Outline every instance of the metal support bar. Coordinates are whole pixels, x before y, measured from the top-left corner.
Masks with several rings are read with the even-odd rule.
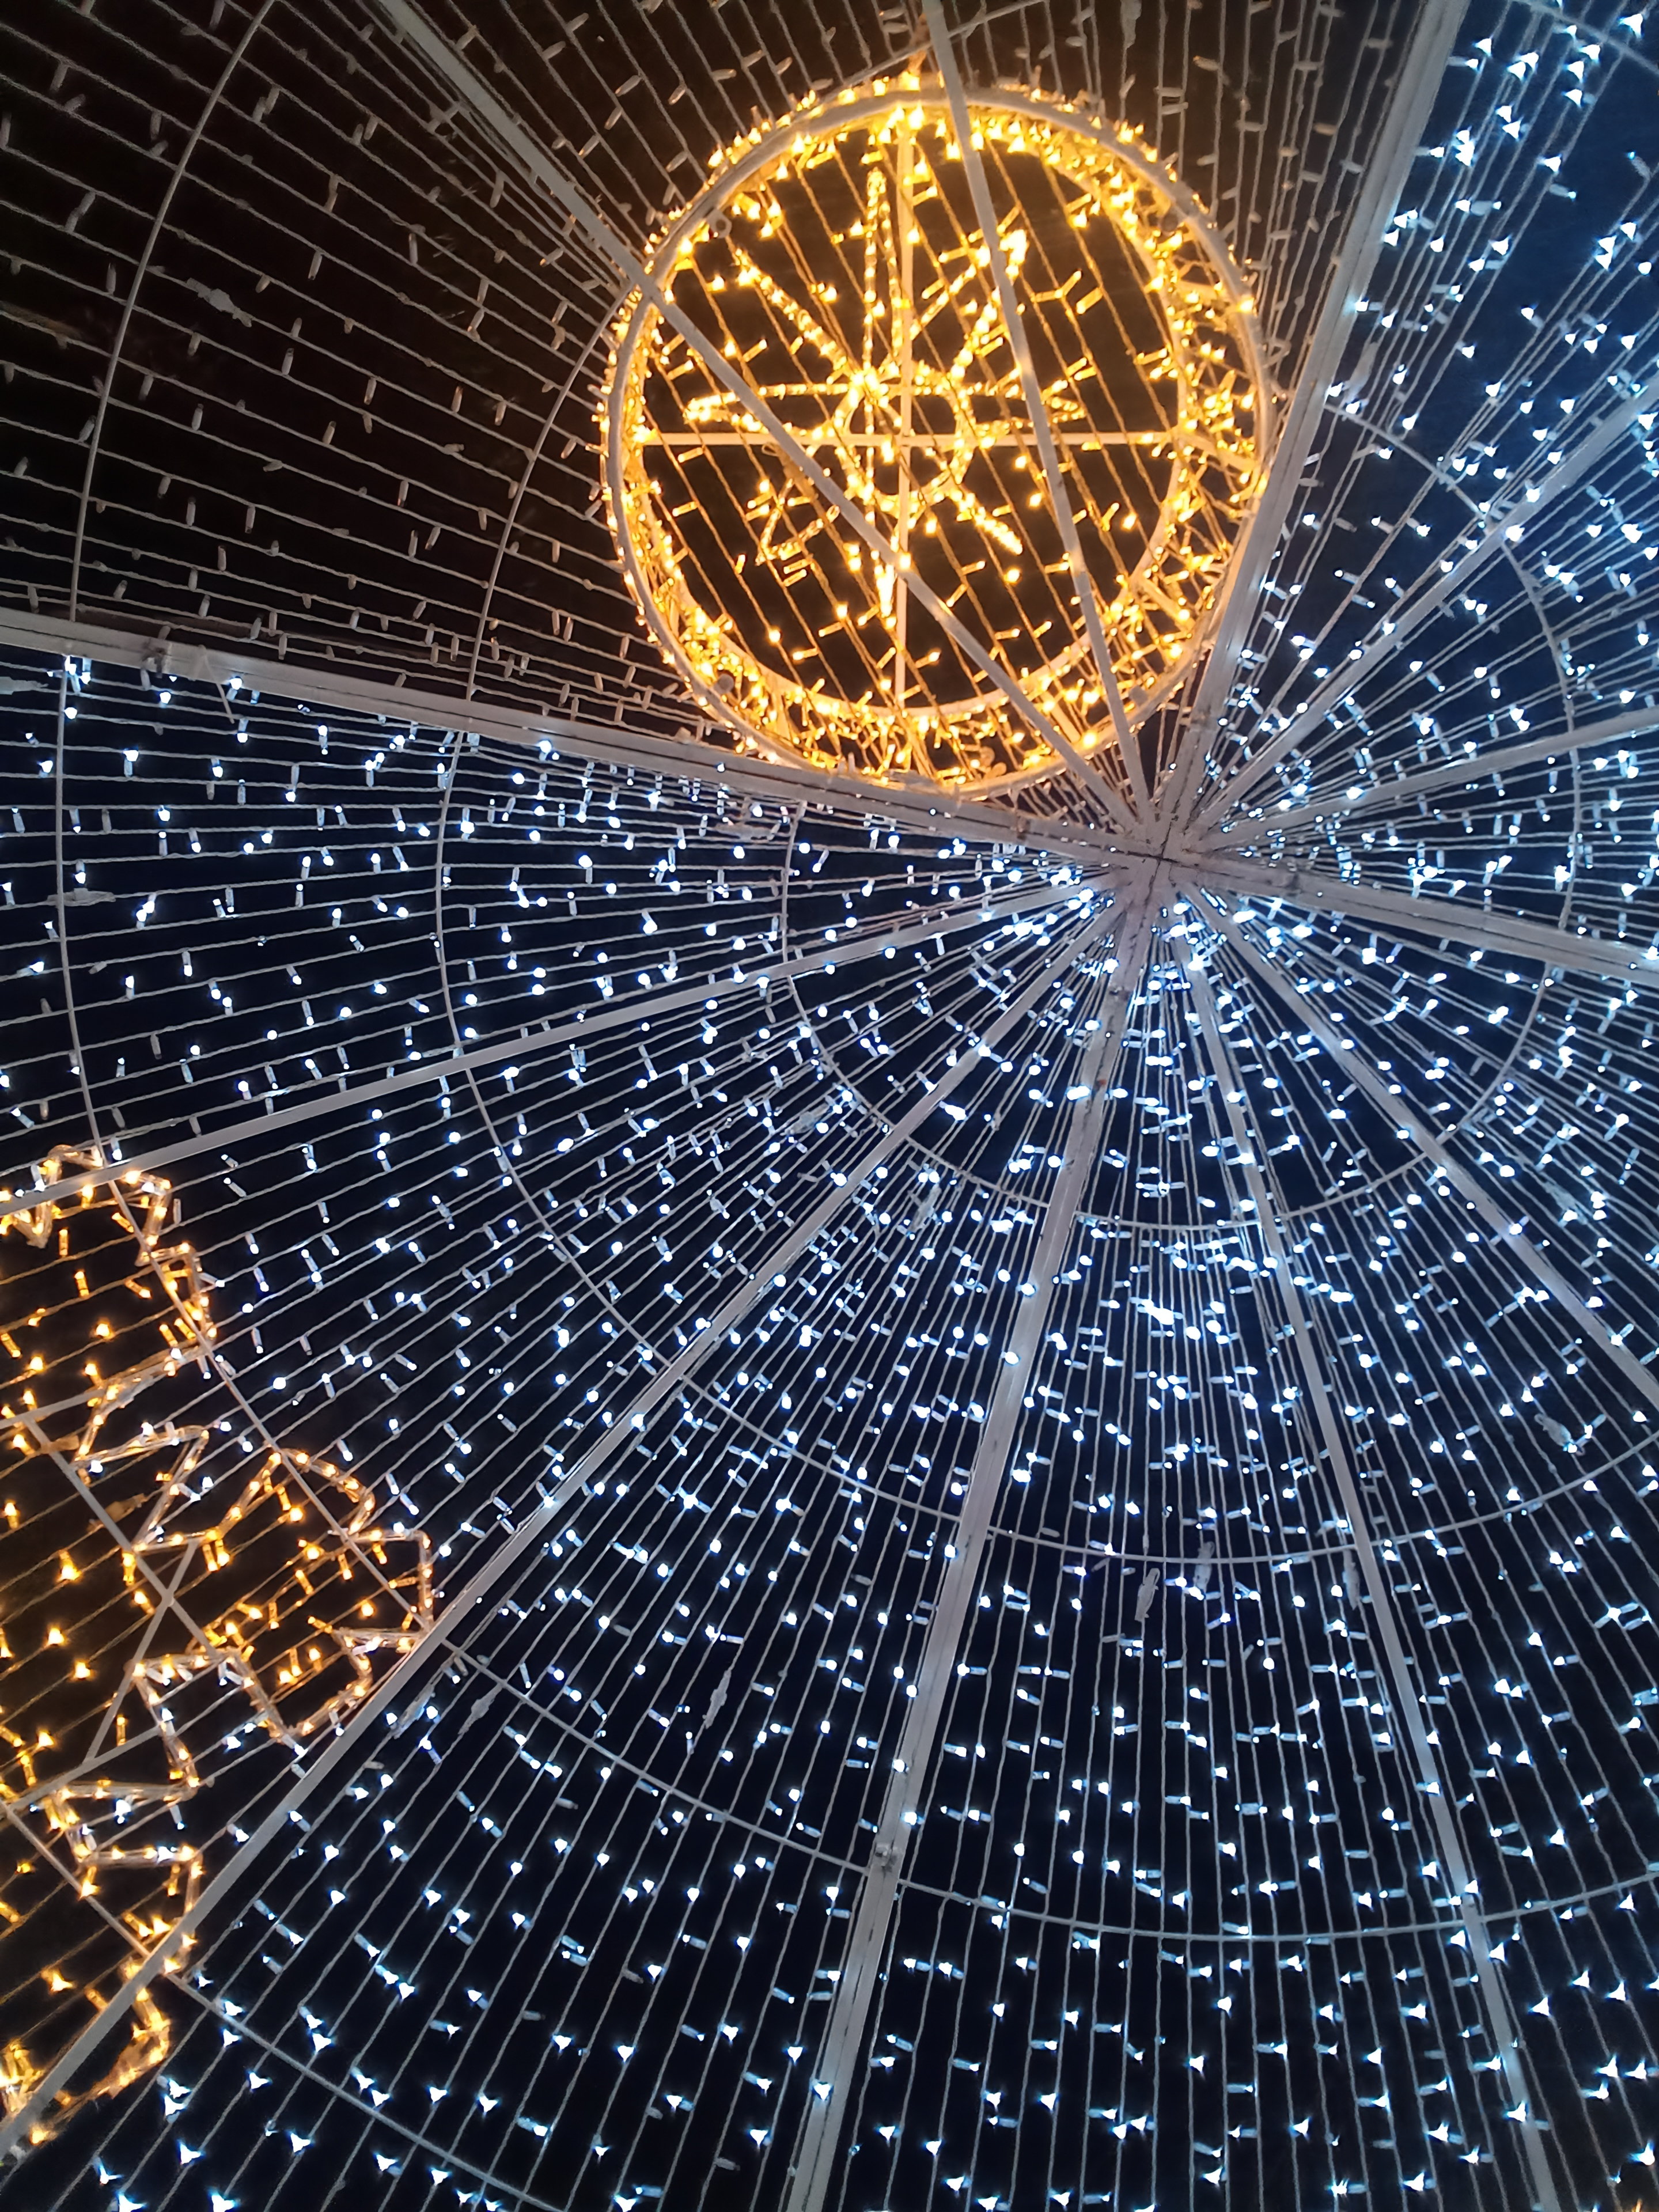
[[[1218,931],[1260,982],[1280,997],[1297,1021],[1335,1057],[1364,1096],[1389,1118],[1401,1137],[1413,1141],[1439,1173],[1468,1201],[1493,1237],[1508,1249],[1648,1403],[1659,1412],[1659,1379],[1613,1332],[1516,1224],[1512,1215],[1449,1151],[1442,1139],[1391,1091],[1386,1079],[1361,1053],[1354,1038],[1344,1036],[1319,1010],[1310,996],[1298,995],[1249,941],[1235,916],[1217,907],[1213,895],[1195,888],[1189,892],[1206,925]]]
[[[706,779],[735,793],[777,804],[878,813],[896,823],[969,842],[1008,841],[1083,860],[1097,860],[1108,843],[1103,834],[1055,823],[993,802],[975,803],[948,793],[893,787],[850,773],[820,774],[806,767],[730,752],[696,739],[672,738],[562,716],[534,715],[507,707],[398,686],[380,680],[177,640],[160,641],[112,627],[0,608],[0,647],[88,659],[228,688],[234,679],[243,690],[444,730],[462,729],[510,744],[537,744],[545,740],[575,757],[681,781]]]
[[[1202,772],[1204,750],[1226,701],[1273,558],[1279,550],[1328,398],[1381,250],[1382,237],[1397,202],[1443,76],[1464,12],[1464,0],[1425,0],[1412,26],[1387,110],[1353,203],[1352,214],[1278,441],[1265,489],[1234,557],[1227,591],[1188,720],[1183,748],[1172,770],[1168,812],[1182,821]]]
[[[1659,398],[1659,376],[1656,376],[1606,416],[1537,483],[1522,493],[1471,548],[1442,568],[1432,585],[1382,625],[1382,634],[1350,659],[1294,713],[1292,723],[1249,758],[1238,775],[1200,811],[1207,819],[1229,805],[1311,734],[1311,725],[1328,716],[1349,699],[1372,670],[1397,653],[1413,635],[1461,590],[1497,551],[1520,540],[1550,504],[1568,490],[1651,410]]]
[[[1403,1727],[1437,1842],[1450,1901],[1455,1903],[1510,2102],[1517,2112],[1538,2212],[1561,2212],[1517,2039],[1514,2016],[1492,1954],[1490,1939],[1449,1793],[1440,1769],[1428,1717],[1405,1650],[1390,1585],[1369,1527],[1367,1514],[1279,1224],[1278,1194],[1270,1188],[1243,1110],[1246,1093],[1217,1015],[1209,979],[1183,932],[1175,933],[1177,950],[1208,1053],[1218,1077],[1237,1158],[1249,1194],[1253,1221],[1286,1320],[1372,1611],[1373,1629],[1389,1675],[1392,1711]]]
[[[1439,789],[1464,786],[1629,738],[1652,734],[1659,726],[1659,711],[1646,708],[1550,736],[1472,751],[1434,766],[1360,787],[1354,787],[1331,799],[1278,807],[1267,803],[1260,811],[1211,827],[1206,841],[1220,852],[1248,850],[1255,840],[1316,823],[1344,821],[1370,811],[1385,811],[1400,803]]]
[[[1146,917],[1139,907],[1126,916],[1097,1033],[1085,1052],[1079,1079],[1089,1093],[1073,1110],[1065,1142],[1065,1164],[1058,1171],[994,1398],[987,1412],[917,1672],[915,1692],[896,1754],[832,2006],[810,2086],[809,2098],[781,2212],[821,2212],[833,2184],[841,2139],[852,2104],[856,2063],[882,1977],[882,1966],[909,1844],[918,1825],[966,1620],[977,1584],[1009,1451],[1089,1178],[1095,1167],[1113,1068],[1143,955]]]
[[[38,1457],[50,1460],[78,1502],[89,1507],[95,1522],[104,1529],[117,1553],[131,1560],[134,1572],[143,1579],[154,1595],[147,1605],[146,1640],[169,1611],[175,1614],[189,1635],[204,1650],[212,1648],[210,1638],[176,1595],[183,1573],[198,1553],[200,1539],[191,1535],[168,1583],[150,1559],[149,1547],[131,1543],[91,1482],[80,1480],[70,1461],[55,1446],[40,1420],[25,1414],[19,1425],[32,1437]],[[64,1777],[39,1790],[27,1790],[7,1802],[26,1805],[64,1786]],[[388,1596],[393,1595],[387,1577],[375,1571],[374,1577]],[[349,1543],[351,1540],[331,1514],[333,1533]],[[159,1431],[155,1440],[164,1449],[172,1438]],[[322,1510],[315,1492],[307,1486],[307,1493]]]
[[[1619,940],[1577,934],[1486,908],[1427,897],[1413,897],[1297,867],[1277,867],[1244,857],[1208,855],[1193,868],[1207,887],[1234,897],[1247,896],[1370,921],[1419,936],[1449,939],[1514,958],[1540,962],[1547,968],[1604,977],[1629,975],[1659,987],[1659,952]]]
[[[966,93],[955,59],[941,0],[921,0],[928,36],[951,112],[1005,328],[1014,358],[1027,413],[1037,446],[1047,493],[1060,532],[1073,590],[1077,595],[1120,751],[1133,795],[1135,812],[1146,819],[1152,809],[1138,740],[1128,723],[1092,580],[1086,565],[1050,421],[1000,237],[984,164],[975,146]]]
[[[966,1050],[878,1139],[842,1182],[826,1194],[770,1255],[750,1272],[683,1350],[664,1365],[442,1610],[406,1656],[395,1663],[326,1747],[319,1751],[185,1911],[38,2082],[25,2104],[0,2124],[1,2164],[36,2121],[209,1916],[234,1893],[302,1806],[359,1750],[369,1729],[433,1654],[452,1643],[480,1604],[544,1536],[616,1452],[641,1432],[649,1414],[681,1387],[733,1326],[765,1297],[875,1172],[901,1149],[988,1054],[1030,1014],[1047,992],[1115,927],[1114,916],[1105,912],[1091,917],[986,1030],[977,1054]]]
[[[1093,428],[1054,431],[1054,444],[1087,451],[1137,448],[1156,451],[1182,444],[1213,452],[1212,445],[1193,433],[1173,429],[1122,431]],[[696,452],[710,449],[756,450],[760,441],[740,431],[667,431],[647,427],[641,442],[650,447]],[[855,432],[838,427],[832,430],[799,430],[795,434],[804,450],[878,450],[893,443],[890,433]],[[945,451],[956,446],[958,433],[912,430],[906,434],[908,444],[921,450]],[[975,447],[981,452],[994,450],[1024,451],[1024,441],[1013,434],[985,434],[984,426],[976,426]]]
[[[159,1170],[236,1141],[251,1141],[329,1115],[428,1085],[435,1080],[523,1059],[563,1043],[580,1042],[690,1007],[708,1006],[742,992],[779,985],[892,951],[896,952],[986,923],[1018,919],[1079,899],[1076,886],[1047,886],[1034,895],[954,906],[921,923],[840,937],[833,945],[722,977],[711,976],[674,989],[647,993],[544,1029],[462,1048],[380,1079],[343,1090],[324,1090],[290,1106],[191,1134],[51,1185],[53,1195],[68,1197],[119,1176]],[[10,1193],[0,1188],[0,1220],[38,1204],[40,1190]]]
[[[914,489],[915,343],[916,327],[914,271],[915,257],[914,148],[908,112],[900,117],[893,141],[896,178],[895,227],[899,262],[897,298],[890,302],[890,345],[896,339],[900,362],[899,436],[896,447],[898,486],[893,542],[899,559],[892,577],[893,706],[902,715],[911,666],[908,647],[908,571],[911,556],[911,511]],[[912,759],[925,750],[913,744]]]
[[[897,572],[897,554],[853,500],[821,470],[784,422],[651,275],[621,237],[464,60],[408,0],[375,0],[375,4],[411,46],[466,104],[526,174],[552,198],[680,339],[714,379],[767,431],[775,447],[844,524],[852,529],[878,559]],[[966,657],[1000,692],[1015,711],[1073,770],[1097,800],[1115,815],[1116,801],[1094,768],[970,633],[941,598],[913,573],[908,588]]]

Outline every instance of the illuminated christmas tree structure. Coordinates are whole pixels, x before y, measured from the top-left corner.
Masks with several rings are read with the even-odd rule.
[[[0,11],[0,2212],[1659,2212],[1659,11],[1602,0],[67,0]]]

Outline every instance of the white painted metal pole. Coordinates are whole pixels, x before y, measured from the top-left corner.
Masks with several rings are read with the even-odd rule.
[[[145,1143],[132,1155],[103,1168],[64,1177],[51,1186],[54,1196],[69,1197],[119,1176],[163,1169],[234,1143],[262,1139],[314,1120],[425,1086],[437,1080],[526,1060],[559,1044],[580,1043],[691,1007],[712,1006],[723,999],[835,969],[864,958],[903,951],[997,921],[1016,920],[1079,901],[1075,885],[1050,885],[1031,895],[953,906],[937,915],[896,927],[842,935],[830,945],[674,988],[641,992],[572,1019],[451,1051],[382,1078],[344,1089],[325,1088],[294,1104],[157,1144]],[[0,1191],[0,1220],[39,1203],[40,1190]]]
[[[1023,1301],[1004,1352],[1004,1365],[980,1435],[880,1815],[822,2045],[813,2068],[807,2106],[781,2212],[823,2212],[835,2176],[840,2143],[854,2095],[859,2057],[878,1990],[908,1850],[921,1819],[935,1750],[1019,1414],[1026,1401],[1035,1358],[1043,1340],[1081,1201],[1096,1163],[1112,1075],[1130,1003],[1143,965],[1146,921],[1143,894],[1133,894],[1095,1035],[1078,1079],[1088,1095],[1075,1105],[1065,1140],[1064,1163],[1051,1190]]]
[[[1136,734],[1131,728],[1121,695],[1092,580],[1087,569],[1056,444],[1002,242],[982,160],[975,144],[969,104],[940,0],[921,0],[929,40],[950,109],[1005,328],[1012,350],[1026,410],[1038,450],[1046,492],[1058,526],[1072,583],[1085,623],[1118,746],[1139,816],[1148,816],[1151,805]],[[1122,812],[1112,797],[1112,817],[1121,820]]]
[[[1257,612],[1268,569],[1284,536],[1333,382],[1338,373],[1389,224],[1439,88],[1464,14],[1464,0],[1426,0],[1411,27],[1389,107],[1355,196],[1349,226],[1280,431],[1262,496],[1239,544],[1179,753],[1168,783],[1167,813],[1183,821],[1202,775],[1205,755],[1233,684],[1239,655]]]
[[[1561,2212],[1506,1990],[1499,1978],[1453,1803],[1434,1745],[1433,1734],[1404,1644],[1390,1582],[1370,1532],[1369,1518],[1280,1224],[1279,1192],[1270,1186],[1243,1110],[1246,1092],[1216,1012],[1209,980],[1182,933],[1175,939],[1202,1034],[1217,1076],[1237,1158],[1249,1196],[1249,1219],[1239,1225],[1259,1238],[1286,1322],[1371,1609],[1371,1627],[1390,1681],[1392,1714],[1406,1737],[1438,1845],[1449,1898],[1457,1914],[1487,2020],[1488,2030],[1522,2134],[1537,2212]]]
[[[1316,869],[1276,866],[1243,855],[1206,856],[1188,863],[1194,876],[1212,891],[1358,919],[1421,938],[1455,940],[1459,945],[1540,963],[1546,968],[1607,977],[1629,975],[1659,987],[1659,951],[1626,941],[1579,934],[1509,915],[1472,901],[1419,897],[1350,881]]]

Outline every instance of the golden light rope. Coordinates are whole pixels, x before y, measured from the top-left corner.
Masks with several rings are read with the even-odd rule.
[[[61,1199],[53,1184],[104,1164],[94,1156],[61,1147],[43,1164],[39,1202],[0,1221],[0,1413],[8,1449],[0,1509],[0,1799],[9,1836],[0,1859],[0,2100],[13,2112],[114,1985],[167,1938],[198,1893],[211,1843],[242,1802],[227,1771],[261,1741],[296,1751],[346,1716],[374,1687],[376,1660],[393,1661],[433,1620],[431,1547],[424,1533],[380,1527],[374,1493],[348,1471],[300,1451],[268,1449],[246,1475],[204,1468],[216,1430],[200,1422],[143,1419],[136,1402],[204,1360],[215,1334],[205,1279],[163,1176],[126,1170]],[[89,2097],[107,2094],[161,2063],[171,2040],[167,2013],[147,1990],[134,2008],[130,2038],[101,2077],[58,2101],[53,2124]]]

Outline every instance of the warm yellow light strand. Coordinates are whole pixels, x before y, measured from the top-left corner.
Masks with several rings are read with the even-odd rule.
[[[15,1844],[40,1846],[0,1879],[0,1958],[23,1941],[34,1911],[52,1913],[55,1956],[33,1972],[42,1990],[38,2019],[0,2045],[0,2102],[16,2112],[81,2023],[63,2027],[64,2011],[103,2005],[106,1988],[164,1943],[200,1889],[206,1847],[186,1832],[143,1838],[143,1821],[169,1809],[177,1823],[203,1793],[206,1753],[225,1742],[222,1717],[214,1723],[211,1743],[195,1743],[174,1705],[192,1686],[213,1682],[242,1696],[254,1726],[294,1751],[342,1720],[373,1688],[375,1661],[404,1653],[434,1619],[431,1548],[423,1532],[387,1532],[376,1523],[374,1495],[350,1473],[301,1451],[270,1448],[254,1474],[206,1513],[197,1475],[212,1433],[202,1425],[141,1421],[129,1435],[112,1425],[139,1395],[194,1362],[207,1372],[215,1333],[204,1275],[191,1244],[168,1236],[177,1217],[168,1182],[131,1169],[60,1199],[52,1185],[105,1164],[94,1156],[61,1147],[42,1165],[39,1202],[0,1220],[0,1276],[8,1309],[0,1345],[10,1365],[1,1404],[9,1474],[55,1468],[72,1492],[101,1503],[106,1478],[128,1466],[151,1479],[119,1524],[94,1516],[93,1532],[4,1585],[9,1621],[28,1621],[47,1589],[64,1591],[65,1609],[35,1650],[12,1649],[0,1621],[0,1797]],[[92,1615],[73,1601],[118,1557],[120,1591],[103,1600],[104,1625],[124,1606],[138,1618],[142,1638],[100,1705],[95,1691],[67,1725],[14,1727],[13,1697],[39,1710],[40,1657],[61,1650],[69,1683],[96,1682],[110,1656],[90,1643]],[[160,2063],[170,2044],[167,2013],[147,1992],[134,2008],[131,2035],[112,2067],[33,2130],[40,2141],[87,2098],[107,2094]],[[124,1273],[114,1284],[91,1285],[79,1244],[92,1224],[112,1234]],[[276,1555],[258,1593],[230,1595],[228,1569]],[[143,1312],[138,1344],[108,1316],[122,1297]],[[27,1541],[27,1522],[9,1500],[0,1543]],[[148,1747],[159,1753],[165,1780],[133,1772],[132,1759]],[[78,1755],[71,1738],[89,1721],[98,1723],[90,1750]],[[91,1944],[100,1963],[89,1977],[71,1954]],[[21,1876],[31,1905],[24,1911],[3,1893]],[[144,1724],[131,1735],[125,1705],[133,1698]],[[43,1287],[64,1297],[19,1312]],[[317,1691],[343,1665],[345,1680],[320,1697]],[[126,1946],[112,1955],[108,1937],[118,1928]]]

